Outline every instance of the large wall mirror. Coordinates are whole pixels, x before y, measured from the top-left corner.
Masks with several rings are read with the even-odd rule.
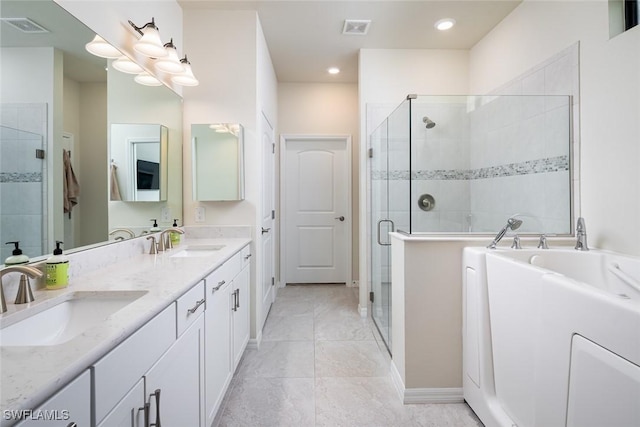
[[[144,87],[134,82],[132,77],[113,70],[107,60],[93,56],[85,50],[85,44],[93,39],[95,33],[51,0],[17,1],[3,1],[0,12],[1,18],[28,18],[13,25],[4,20],[0,24],[0,88],[2,95],[0,110],[0,203],[0,242],[19,240],[25,253],[32,258],[52,252],[54,240],[62,240],[66,250],[108,241],[110,230],[121,227],[133,228],[136,235],[151,225],[149,218],[161,218],[161,214],[182,220],[182,99],[167,87]],[[108,143],[112,124],[164,125],[167,176],[166,195],[154,202],[134,203],[127,201],[110,201],[109,182],[111,153]],[[63,164],[71,165],[79,187],[79,194],[63,199]],[[11,252],[9,245],[2,245],[0,264]],[[63,163],[63,151],[69,158]]]
[[[213,124],[191,124],[193,177],[193,190],[194,200],[201,201],[235,201],[244,199],[244,150],[243,127],[237,123],[217,123]]]

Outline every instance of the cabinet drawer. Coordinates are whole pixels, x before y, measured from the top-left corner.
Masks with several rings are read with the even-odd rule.
[[[251,249],[250,245],[249,244],[242,249],[240,253],[241,257],[241,261],[242,263],[241,268],[243,268],[250,264],[252,256]]]
[[[176,317],[175,304],[173,303],[118,346],[93,365],[92,369],[94,381],[95,409],[95,419],[93,425],[97,425],[127,393],[144,374],[176,340]]]
[[[207,295],[211,295],[211,289],[220,286],[230,283],[240,271],[242,266],[242,259],[239,253],[237,253],[223,264],[206,277]]]
[[[205,309],[205,302],[204,281],[203,280],[182,296],[177,301],[177,336],[179,336],[194,322]]]

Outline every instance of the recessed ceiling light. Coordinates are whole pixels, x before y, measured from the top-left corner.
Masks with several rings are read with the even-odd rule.
[[[439,20],[434,24],[435,28],[441,31],[444,31],[449,29],[453,27],[456,23],[455,19],[449,18],[445,18]]]
[[[328,73],[334,75],[339,73],[340,71],[340,69],[336,67],[331,67],[327,69]]]

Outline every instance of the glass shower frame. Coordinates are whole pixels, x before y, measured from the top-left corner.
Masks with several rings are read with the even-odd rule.
[[[370,134],[370,252],[371,316],[387,347],[391,350],[391,275],[392,271],[389,232],[396,231],[411,235],[462,235],[493,236],[504,224],[507,218],[516,215],[524,221],[519,234],[571,235],[573,227],[572,162],[572,98],[568,96],[533,95],[443,96],[422,96],[410,95]],[[427,128],[425,117],[436,124]]]

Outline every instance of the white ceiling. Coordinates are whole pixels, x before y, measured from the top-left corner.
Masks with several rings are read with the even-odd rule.
[[[253,1],[177,0],[183,9],[257,10],[279,82],[358,82],[358,50],[362,48],[403,49],[470,49],[519,4],[522,0],[508,0],[486,1],[482,0],[462,1],[453,0],[435,1],[353,1],[349,0],[331,1],[322,0],[284,1],[266,0]],[[372,21],[367,36],[341,35],[345,19],[363,19]],[[445,17],[456,19],[457,23],[453,29],[443,32],[435,30],[434,22]],[[326,70],[332,66],[338,66],[342,72],[337,75],[329,75]]]

